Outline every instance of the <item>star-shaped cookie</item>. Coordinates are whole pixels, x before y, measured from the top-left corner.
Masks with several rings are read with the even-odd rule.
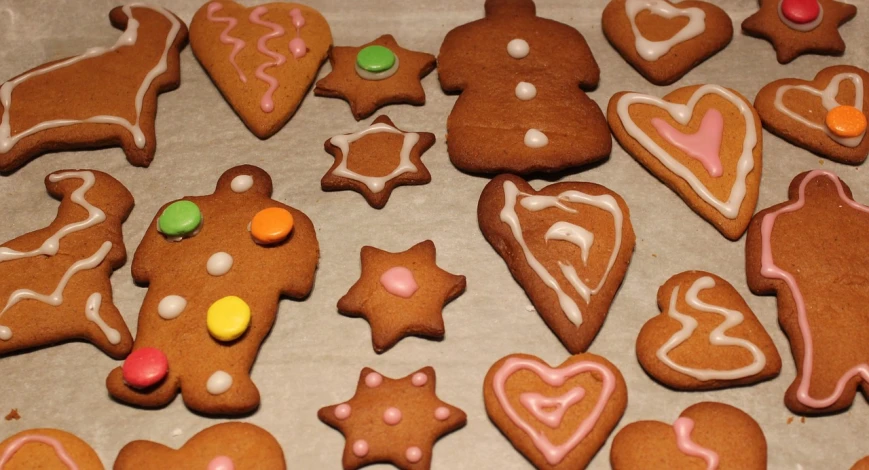
[[[442,340],[445,330],[442,315],[443,306],[461,294],[466,288],[466,276],[451,274],[437,266],[435,245],[432,241],[426,240],[401,253],[392,253],[365,245],[361,251],[362,272],[360,278],[338,302],[337,308],[343,315],[365,318],[371,326],[373,347],[378,354],[386,351],[406,336],[412,335]]]
[[[346,440],[342,461],[344,470],[352,470],[374,463],[390,463],[401,469],[413,470],[430,469],[433,444],[441,437],[462,427],[466,422],[466,415],[463,411],[440,400],[435,393],[435,370],[431,367],[426,367],[401,379],[387,378],[369,368],[364,368],[361,373],[355,395],[347,402],[322,408],[318,412],[319,419],[343,434]]]
[[[778,63],[787,64],[802,54],[810,53],[828,55],[842,55],[847,47],[838,30],[839,27],[856,16],[857,8],[852,5],[832,0],[760,0],[760,9],[742,23],[742,29],[746,34],[768,40],[776,51]]]
[[[394,188],[401,185],[423,185],[431,182],[431,175],[421,160],[422,155],[435,143],[435,134],[424,132],[406,132],[396,127],[389,117],[384,115],[377,117],[370,126],[355,133],[335,136],[327,140],[324,145],[326,151],[335,157],[333,165],[321,180],[321,188],[325,191],[353,190],[360,193],[372,207],[379,209],[385,206]]]
[[[381,107],[390,104],[405,103],[415,105],[425,105],[425,93],[421,85],[420,80],[434,70],[437,61],[433,55],[401,48],[392,35],[384,35],[369,43],[358,47],[333,47],[329,59],[333,70],[317,83],[313,92],[318,96],[342,98],[350,104],[352,114],[358,120],[368,117]],[[360,55],[364,51],[385,54],[385,59],[376,63],[366,62],[366,54]]]

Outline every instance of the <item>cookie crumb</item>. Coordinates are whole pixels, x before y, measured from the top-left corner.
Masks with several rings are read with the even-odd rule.
[[[793,422],[794,418],[795,417],[789,417],[787,420],[787,424],[791,424]]]
[[[819,165],[823,166],[824,165],[824,161],[823,159],[819,159]]]
[[[8,421],[15,420],[19,420],[21,417],[18,412],[18,410],[13,408],[5,417],[5,420]]]
[[[657,254],[653,253],[652,256],[652,257],[657,258]]]
[[[171,432],[171,436],[174,437],[178,437],[182,435],[183,433],[183,432],[180,428],[176,428]]]
[[[803,415],[800,420],[803,425],[806,421],[805,417]]]
[[[536,310],[534,306],[530,304],[525,307],[525,308],[527,312],[533,312]]]

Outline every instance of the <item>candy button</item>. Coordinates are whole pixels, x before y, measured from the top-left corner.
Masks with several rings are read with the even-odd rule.
[[[826,120],[826,125],[832,133],[839,137],[847,138],[860,136],[867,130],[867,117],[862,111],[852,106],[838,106],[827,113]]]
[[[165,378],[168,371],[168,359],[160,349],[147,347],[133,351],[127,358],[122,366],[123,380],[131,387],[138,389],[146,388],[156,384]]]
[[[201,212],[196,204],[191,201],[183,200],[172,203],[168,206],[161,215],[158,220],[158,230],[165,235],[173,237],[190,235],[198,229],[202,220]]]
[[[389,49],[383,46],[377,45],[374,45],[363,48],[357,55],[356,62],[359,67],[366,71],[376,73],[385,71],[390,69],[394,66],[396,58],[394,53]]]
[[[781,13],[786,19],[794,23],[801,24],[806,24],[816,20],[820,13],[820,6],[818,0],[782,0],[781,7]]]
[[[207,466],[207,470],[235,470],[234,461],[233,463],[232,459],[226,456],[218,456],[213,459]]]
[[[259,211],[253,218],[251,222],[250,230],[253,237],[257,243],[268,245],[283,241],[293,229],[294,220],[290,212],[282,208],[274,207]]]
[[[251,316],[251,311],[249,306],[241,299],[235,296],[227,296],[213,303],[209,308],[207,314],[207,327],[210,334],[215,338],[221,341],[231,341],[241,336],[249,327]]]

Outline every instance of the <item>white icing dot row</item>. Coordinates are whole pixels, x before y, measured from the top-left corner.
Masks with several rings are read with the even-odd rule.
[[[526,40],[520,38],[516,38],[508,42],[507,47],[507,51],[510,56],[515,59],[523,59],[529,55],[530,51],[530,46]],[[529,148],[541,148],[549,144],[549,139],[544,133],[537,129],[529,129],[524,136],[524,144]],[[519,100],[526,101],[535,99],[537,95],[537,89],[535,85],[528,82],[522,81],[517,84],[515,91],[515,95]]]

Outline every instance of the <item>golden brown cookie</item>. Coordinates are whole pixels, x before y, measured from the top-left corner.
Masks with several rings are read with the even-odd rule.
[[[840,65],[823,69],[810,81],[789,78],[777,80],[765,86],[759,91],[754,104],[765,128],[771,132],[792,143],[823,157],[845,164],[859,164],[865,161],[869,152],[869,138],[866,138],[869,113],[869,72],[854,66]]]
[[[657,421],[638,421],[625,426],[614,438],[611,449],[610,459],[613,470],[669,470],[673,469],[688,470],[714,469],[719,470],[767,470],[767,443],[762,429],[752,417],[735,407],[721,403],[711,402],[700,402],[685,409],[672,425]]]
[[[449,93],[461,93],[447,121],[447,147],[452,163],[462,171],[488,174],[506,172],[521,174],[558,171],[603,160],[611,153],[611,139],[601,109],[581,90],[597,87],[600,70],[584,37],[572,26],[536,16],[535,2],[528,0],[485,0],[485,18],[458,27],[449,32],[442,43],[438,58],[439,78],[442,88]]]
[[[149,287],[140,311],[134,349],[123,365],[111,372],[106,382],[110,394],[120,401],[148,408],[168,405],[180,391],[187,407],[201,413],[233,415],[249,412],[258,406],[261,397],[249,374],[260,347],[275,321],[280,296],[302,299],[311,292],[320,250],[313,225],[305,213],[272,199],[272,180],[266,172],[256,166],[242,165],[223,172],[212,195],[188,197],[163,206],[151,224],[136,252],[132,265],[132,274],[135,282]]]
[[[193,52],[220,92],[250,130],[260,139],[267,139],[280,130],[294,115],[326,59],[332,43],[331,30],[325,18],[316,10],[305,5],[294,3],[270,3],[247,8],[231,0],[213,0],[203,4],[195,14],[190,26],[190,41]]]
[[[857,462],[852,466],[850,470],[869,470],[869,456],[867,456]]]
[[[88,444],[78,437],[65,431],[54,429],[33,429],[20,432],[0,442],[0,469],[7,470],[67,470],[71,469],[84,470],[103,470],[104,468],[97,454]]]
[[[797,371],[796,377],[786,392],[785,403],[792,412],[805,415],[828,414],[848,409],[858,389],[865,395],[869,389],[869,323],[865,315],[865,305],[869,300],[869,286],[863,280],[869,277],[869,246],[861,239],[869,228],[869,207],[854,201],[850,189],[833,172],[814,170],[796,176],[788,188],[788,200],[759,212],[752,220],[746,243],[746,270],[748,285],[755,294],[775,294],[778,299],[778,320],[789,340]]]
[[[609,361],[599,356],[587,353],[572,356],[554,369],[536,357],[523,354],[513,354],[501,359],[491,367],[485,379],[483,389],[485,405],[489,417],[510,442],[538,469],[563,470],[577,470],[585,468],[604,443],[623,414],[627,404],[627,388],[620,371]]]
[[[609,41],[625,60],[649,81],[657,85],[667,85],[675,82],[699,64],[725,48],[733,38],[733,26],[730,18],[724,10],[709,2],[690,0],[673,3],[666,0],[611,0],[604,10],[602,20],[603,31]]]
[[[603,324],[616,293],[624,277],[634,250],[635,237],[627,205],[617,193],[594,183],[567,182],[552,184],[537,191],[521,178],[511,175],[502,175],[493,179],[483,190],[477,208],[478,223],[484,236],[507,264],[513,276],[529,297],[535,308],[547,325],[571,353],[577,354],[586,350]]]
[[[90,170],[60,170],[45,177],[45,185],[50,195],[60,200],[57,215],[48,226],[9,241],[0,246],[0,300],[0,354],[77,339],[89,341],[114,358],[123,358],[131,349],[133,340],[123,318],[113,302],[111,274],[126,263],[126,253],[121,226],[132,210],[134,203],[133,197],[124,185],[106,173]]]
[[[161,7],[137,3],[111,9],[109,17],[113,26],[124,31],[113,46],[91,48],[80,55],[44,64],[7,81],[0,89],[0,172],[11,172],[44,152],[115,146],[121,146],[130,164],[148,167],[156,151],[155,121],[158,94],[175,89],[180,85],[179,53],[187,43],[187,26],[171,12]]]
[[[739,239],[745,231],[756,206],[761,178],[762,162],[762,128],[760,119],[749,101],[736,91],[716,85],[698,85],[678,89],[661,98],[632,92],[616,93],[609,102],[608,117],[613,134],[625,150],[651,173],[678,194],[692,210],[709,222],[727,238],[733,240]]]
[[[742,297],[727,281],[713,274],[700,271],[688,271],[673,276],[659,289],[657,301],[661,314],[650,319],[643,327],[637,339],[637,357],[644,370],[655,379],[669,387],[680,390],[709,390],[756,383],[777,376],[781,369],[781,359],[772,340]]]

